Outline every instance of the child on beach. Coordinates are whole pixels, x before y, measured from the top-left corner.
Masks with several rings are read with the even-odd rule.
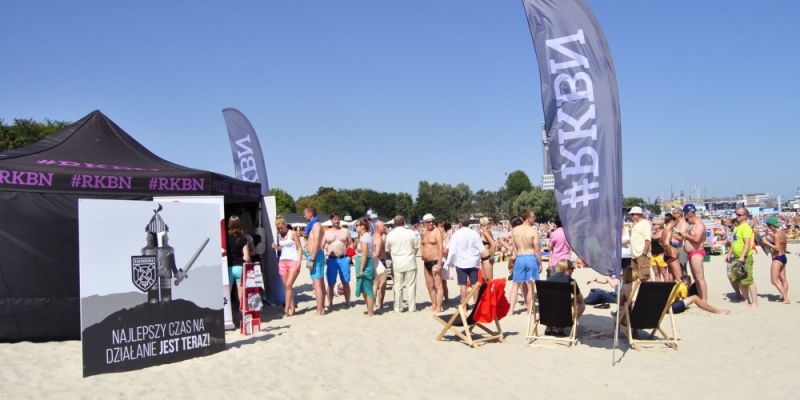
[[[671,306],[673,313],[678,314],[683,312],[693,304],[695,304],[701,309],[708,312],[718,314],[729,314],[730,310],[721,309],[717,309],[710,305],[696,294],[689,295],[689,288],[692,283],[691,277],[688,275],[683,275],[680,279],[680,284]]]

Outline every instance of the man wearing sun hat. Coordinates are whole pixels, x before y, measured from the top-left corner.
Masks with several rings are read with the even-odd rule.
[[[441,304],[443,299],[442,284],[443,237],[441,232],[436,225],[435,217],[429,213],[424,215],[422,219],[424,226],[421,238],[421,254],[424,268],[423,271],[427,288],[432,305],[432,312],[442,312]]]
[[[631,229],[630,240],[630,245],[632,256],[631,267],[637,269],[640,280],[645,281],[649,281],[651,276],[650,265],[650,259],[649,255],[651,246],[652,234],[652,227],[649,221],[643,217],[643,212],[641,207],[636,206],[631,208],[629,213],[634,224]]]

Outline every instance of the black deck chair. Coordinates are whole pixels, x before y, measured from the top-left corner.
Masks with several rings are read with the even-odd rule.
[[[530,346],[537,339],[568,343],[568,347],[577,344],[577,309],[577,291],[575,282],[534,281],[533,292],[534,299],[538,302],[538,306],[529,311],[529,318],[527,339]],[[561,328],[571,327],[569,337],[559,337],[539,335],[539,325]]]
[[[442,340],[449,330],[458,337],[466,342],[470,347],[474,347],[479,343],[494,340],[504,341],[503,332],[496,320],[497,332],[491,330],[482,324],[474,322],[474,317],[475,313],[485,296],[487,284],[476,283],[469,292],[464,301],[459,304],[456,313],[432,316],[444,326],[436,338],[436,340]],[[471,311],[467,315],[467,305],[469,301],[474,295],[478,290],[478,297]],[[476,338],[476,334],[472,332],[475,326],[486,332],[489,336],[482,336]]]
[[[676,350],[678,349],[676,327],[671,305],[679,284],[671,282],[652,282],[646,281],[635,285],[630,297],[622,309],[621,320],[625,321],[627,338],[632,349],[639,350],[639,344],[662,343]],[[672,335],[668,335],[660,326],[666,313],[669,313]],[[644,340],[634,338],[634,330],[650,330],[649,339]],[[656,330],[662,335],[661,339],[655,337]]]

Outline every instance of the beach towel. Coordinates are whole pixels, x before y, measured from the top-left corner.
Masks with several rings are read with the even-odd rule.
[[[487,283],[483,297],[475,311],[474,318],[474,322],[487,323],[492,322],[496,319],[499,320],[506,316],[511,307],[505,295],[506,278],[492,280]]]

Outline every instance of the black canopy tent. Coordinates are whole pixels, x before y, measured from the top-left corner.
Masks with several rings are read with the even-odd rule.
[[[215,173],[184,167],[161,159],[136,141],[99,111],[94,111],[74,124],[36,143],[0,155],[0,285],[0,340],[32,340],[78,338],[80,333],[79,294],[78,198],[91,198],[151,200],[154,196],[187,196],[220,195],[225,197],[226,216],[234,210],[248,210],[251,215],[257,215],[261,193],[259,184],[242,181]],[[108,222],[108,230],[114,229],[112,220]]]

